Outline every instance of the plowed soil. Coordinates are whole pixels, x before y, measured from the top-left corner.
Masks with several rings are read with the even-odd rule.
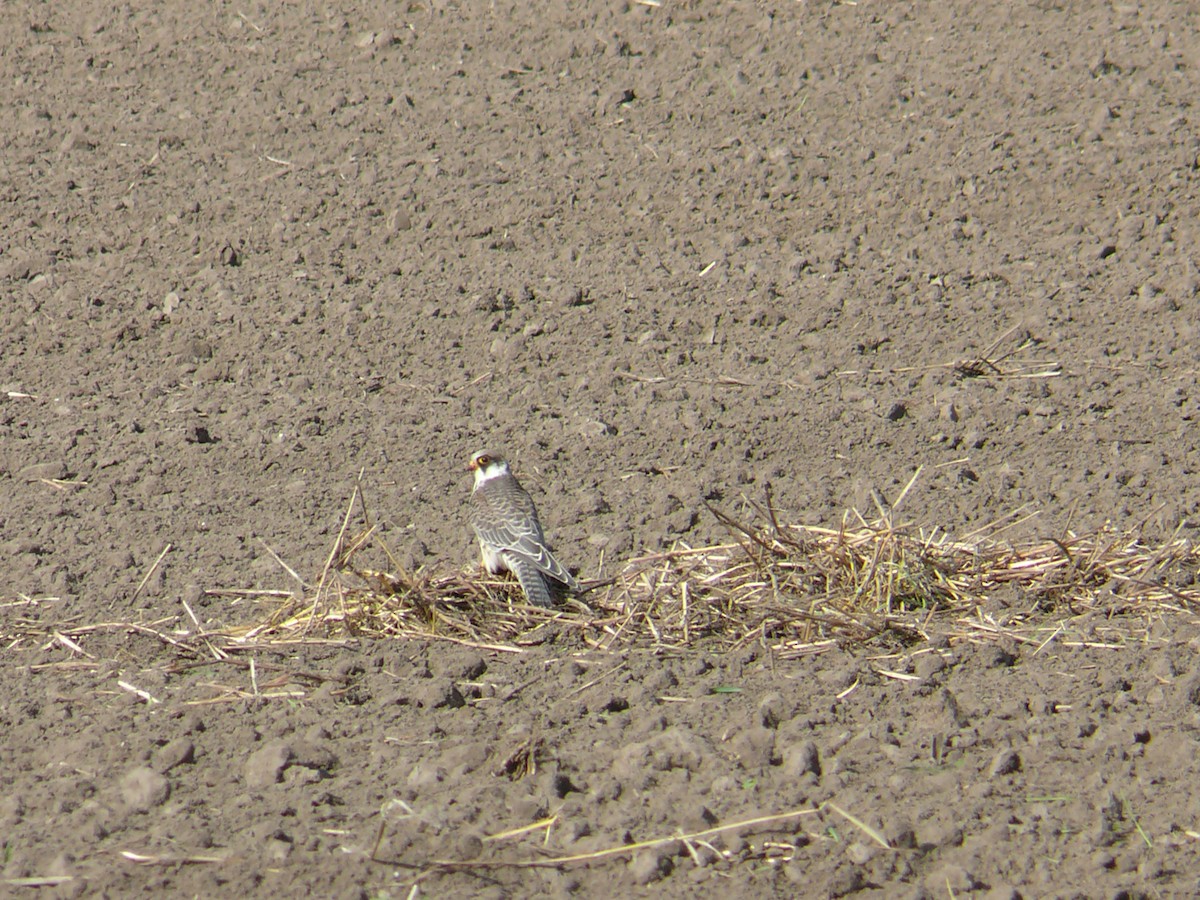
[[[735,651],[627,644],[605,654],[553,626],[511,652],[445,642],[309,637],[273,650],[197,659],[169,639],[264,619],[279,597],[319,578],[359,475],[403,566],[454,570],[478,565],[465,517],[469,454],[487,445],[505,450],[536,501],[559,556],[585,579],[606,578],[643,552],[727,538],[703,502],[746,517],[768,494],[784,519],[836,527],[848,510],[891,504],[920,467],[900,514],[960,538],[999,522],[1011,541],[1114,526],[1160,541],[1200,526],[1198,339],[1200,335],[1200,13],[1189,3],[832,2],[196,3],[7,3],[0,24],[0,550],[0,885],[14,896],[566,896],[1190,897],[1200,893],[1200,630],[1190,610],[1093,618],[1047,609],[1043,641],[1005,637],[1001,613],[1037,605],[1019,594],[997,599],[995,638],[931,620],[928,645],[852,645],[790,660],[759,644]],[[593,858],[541,867],[508,865],[591,853]]]

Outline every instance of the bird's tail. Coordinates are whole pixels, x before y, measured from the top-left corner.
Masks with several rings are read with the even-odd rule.
[[[527,564],[516,566],[516,575],[525,595],[527,602],[531,605],[547,608],[551,607],[553,603],[553,598],[545,579],[535,566]]]

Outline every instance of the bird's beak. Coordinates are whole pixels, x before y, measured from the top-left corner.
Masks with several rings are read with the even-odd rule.
[[[474,460],[470,460],[467,465],[467,471],[475,471],[477,467]]]

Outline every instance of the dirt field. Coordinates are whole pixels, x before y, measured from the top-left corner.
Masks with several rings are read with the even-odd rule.
[[[265,620],[286,593],[319,580],[360,473],[372,514],[405,567],[454,572],[478,565],[466,518],[469,454],[488,444],[505,450],[536,499],[559,556],[585,579],[609,578],[637,555],[728,538],[704,501],[750,521],[768,493],[785,520],[837,527],[847,512],[891,504],[921,467],[897,515],[923,528],[1012,540],[1141,527],[1148,542],[1193,536],[1200,521],[1198,350],[1200,210],[1200,13],[1189,3],[628,2],[563,4],[7,3],[2,21],[0,264],[0,728],[0,894],[16,896],[654,897],[1188,897],[1200,894],[1200,629],[1189,609],[1040,610],[1014,638],[931,618],[930,641],[901,648],[869,642],[784,658],[766,640],[734,650],[618,641],[604,653],[565,623],[499,649],[440,642],[309,637],[216,660],[193,652],[197,634]],[[1038,606],[1015,590],[976,615],[980,623]],[[589,854],[594,858],[544,867],[501,865]]]

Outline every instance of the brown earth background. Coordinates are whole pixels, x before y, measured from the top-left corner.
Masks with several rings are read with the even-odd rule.
[[[212,630],[265,618],[277,600],[221,590],[290,590],[320,575],[360,472],[372,511],[405,566],[455,571],[477,564],[465,517],[468,454],[488,444],[506,450],[538,503],[559,556],[587,579],[609,577],[639,553],[727,539],[703,501],[750,519],[768,491],[784,520],[837,527],[847,511],[892,502],[920,466],[901,511],[908,520],[961,537],[1002,521],[1011,540],[1116,526],[1160,541],[1200,526],[1197,365],[1200,15],[1191,3],[500,3],[164,3],[6,4],[0,27],[0,290],[0,685],[0,890],[19,896],[416,896],[485,896],[1194,896],[1200,889],[1200,662],[1190,613],[1083,623],[1059,611],[1043,642],[940,638],[897,654],[861,645],[780,661],[766,648],[626,646],[604,654],[553,628],[514,654],[433,641],[312,639],[199,666],[147,631]],[[422,869],[432,859],[536,861],[819,807],[821,811],[554,868]],[[390,823],[373,862],[382,809]]]

